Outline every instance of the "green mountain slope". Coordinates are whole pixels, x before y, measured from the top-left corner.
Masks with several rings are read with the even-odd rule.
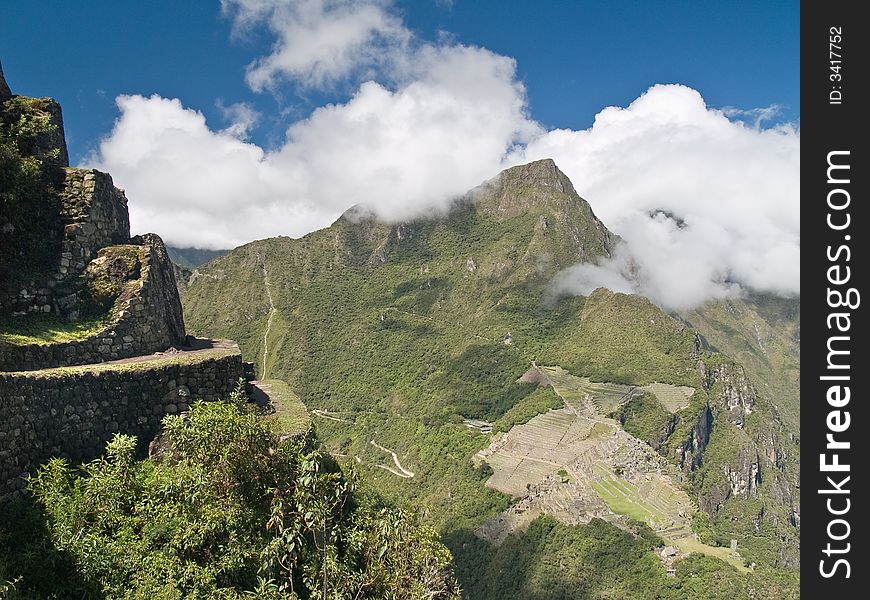
[[[609,255],[617,241],[551,160],[511,168],[457,201],[449,213],[399,224],[380,223],[356,208],[331,226],[297,240],[279,237],[244,245],[198,269],[183,299],[187,324],[194,333],[236,338],[247,356],[256,356],[259,376],[284,378],[312,410],[320,436],[333,453],[364,470],[381,493],[426,507],[430,519],[452,543],[459,569],[482,567],[466,540],[472,530],[514,502],[510,497],[485,486],[489,469],[472,458],[489,444],[489,437],[463,424],[462,418],[495,421],[507,413],[531,416],[552,406],[552,399],[536,396],[537,382],[515,383],[533,364],[554,365],[594,381],[641,385],[657,382],[695,388],[689,406],[670,416],[656,442],[660,452],[681,469],[683,486],[705,512],[695,520],[705,542],[726,544],[737,538],[743,557],[762,568],[797,564],[795,443],[785,434],[775,407],[751,385],[741,366],[725,356],[703,351],[697,333],[684,322],[668,316],[645,298],[599,290],[586,297],[553,299],[548,283],[561,268]]]
[[[197,248],[183,248],[171,246],[166,246],[169,256],[173,263],[183,268],[190,270],[194,269],[217,257],[224,255],[228,250],[213,250]]]
[[[745,298],[738,298],[708,303],[697,309],[684,313],[684,318],[718,350],[740,361],[755,386],[778,407],[784,423],[795,433],[799,432],[800,412],[800,298],[784,299],[773,296],[753,294]]]

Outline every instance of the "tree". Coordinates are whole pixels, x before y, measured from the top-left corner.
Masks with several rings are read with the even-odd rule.
[[[119,434],[107,445],[106,456],[74,469],[63,459],[51,459],[32,480],[29,487],[46,512],[48,529],[56,549],[70,556],[80,577],[111,598],[325,598],[458,599],[458,587],[452,571],[452,557],[431,528],[421,526],[415,512],[387,505],[380,500],[355,491],[355,476],[346,476],[330,456],[317,450],[314,435],[284,437],[271,422],[237,398],[228,402],[196,403],[187,414],[166,417],[159,457],[135,460],[136,438]]]

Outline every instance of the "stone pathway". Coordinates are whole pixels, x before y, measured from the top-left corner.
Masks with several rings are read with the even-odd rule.
[[[201,338],[190,338],[188,345],[180,348],[174,348],[161,352],[96,363],[49,368],[29,371],[19,371],[19,373],[46,373],[54,371],[85,371],[109,369],[113,366],[118,365],[139,364],[155,362],[168,362],[200,355],[230,352],[239,353],[239,346],[233,341],[220,339],[216,340]]]

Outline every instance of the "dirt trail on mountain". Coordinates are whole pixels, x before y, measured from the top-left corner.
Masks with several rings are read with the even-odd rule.
[[[395,470],[390,467],[382,465],[376,465],[402,478],[411,478],[415,476],[414,472],[410,471],[403,467],[399,461],[397,454],[393,451],[382,446],[373,440],[370,440],[370,444],[381,450],[390,454],[396,467],[397,467],[398,471]]]
[[[265,289],[269,305],[269,314],[263,340],[264,344],[263,357],[263,366],[261,375],[261,379],[267,379],[268,338],[270,333],[274,315],[276,310],[271,292],[271,288],[264,258],[258,252],[257,256],[262,268]]]
[[[314,415],[330,420],[338,422],[351,423],[355,423],[353,421],[335,416],[333,415],[340,414],[346,414],[344,413],[333,413],[335,412],[319,409],[315,409],[311,411]]]

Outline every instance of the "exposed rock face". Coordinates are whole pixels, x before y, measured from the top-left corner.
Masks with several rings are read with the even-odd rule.
[[[708,373],[712,381],[720,382],[722,386],[720,398],[723,408],[727,409],[731,423],[740,428],[744,427],[746,417],[750,416],[756,401],[755,393],[743,371],[738,372],[731,364],[721,364]]]
[[[0,103],[11,97],[11,91],[5,79],[2,67],[2,62],[0,62]]]
[[[742,468],[735,470],[726,465],[726,472],[730,486],[730,495],[745,497],[757,497],[758,493],[758,487],[761,482],[761,471],[760,460],[757,454],[749,454],[739,458],[743,459],[739,461]]]
[[[559,269],[581,262],[592,262],[602,257],[610,256],[620,240],[595,215],[590,205],[578,195],[570,181],[550,158],[504,170],[491,180],[477,187],[455,201],[443,218],[422,217],[413,221],[393,224],[378,221],[367,207],[360,205],[348,209],[332,227],[304,239],[334,236],[335,266],[352,264],[364,257],[366,266],[375,268],[401,256],[411,246],[425,244],[439,227],[465,229],[481,222],[502,223],[515,219],[527,221],[521,226],[533,233],[527,247],[520,249],[504,249],[504,255],[464,257],[462,265],[469,277],[510,279],[516,274],[524,278],[530,271],[542,278],[549,278]]]
[[[152,314],[149,320],[158,330],[162,330],[167,346],[184,344],[186,336],[182,309],[173,267],[162,239],[155,234],[151,233],[133,237],[131,241],[135,244],[147,247],[149,252],[145,263],[148,270],[147,278],[143,277],[144,283],[143,301]]]
[[[507,186],[519,183],[528,186],[541,186],[554,189],[558,192],[577,195],[572,183],[564,173],[560,170],[552,159],[543,159],[507,169],[497,176],[499,184]]]
[[[762,461],[750,444],[739,450],[735,457],[722,465],[724,477],[718,482],[707,487],[704,493],[700,494],[698,498],[698,504],[701,509],[711,515],[719,511],[731,496],[744,499],[760,497],[760,488],[762,481]]]
[[[692,471],[701,465],[704,452],[708,444],[713,424],[713,414],[709,405],[705,405],[699,413],[695,424],[688,435],[676,449],[676,456],[677,464],[686,471]]]
[[[751,422],[750,418],[759,400],[756,391],[740,367],[728,361],[702,368],[705,386],[711,397],[708,404],[700,411],[696,422],[688,435],[675,448],[677,462],[687,474],[697,470],[704,464],[704,456],[712,437],[717,433],[721,435],[733,425],[740,433],[729,433],[728,443],[734,451],[728,460],[722,462],[714,474],[708,474],[703,490],[697,497],[699,507],[710,515],[718,512],[731,497],[746,499],[770,499],[783,506],[791,507],[788,522],[794,526],[799,522],[800,510],[795,491],[799,483],[799,475],[788,470],[787,454],[789,450],[778,441],[783,434],[783,424],[775,414],[761,422]],[[757,517],[776,521],[779,517],[770,514]]]
[[[668,440],[675,430],[678,420],[676,415],[671,415],[671,417],[656,437],[645,440],[655,451],[660,451],[661,449]],[[691,449],[686,451],[691,452]]]
[[[470,194],[478,210],[499,220],[509,219],[521,214],[540,211],[542,206],[548,206],[550,214],[540,216],[536,229],[536,236],[545,237],[553,235],[571,243],[573,252],[569,263],[560,266],[589,261],[611,254],[620,238],[611,232],[595,215],[590,205],[578,195],[570,180],[556,165],[552,159],[544,159],[507,169],[493,179],[474,189]]]

